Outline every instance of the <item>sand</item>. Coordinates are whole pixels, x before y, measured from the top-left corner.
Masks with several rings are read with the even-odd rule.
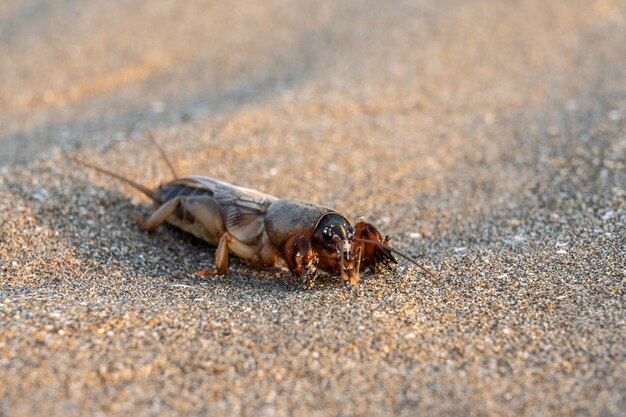
[[[626,222],[626,6],[620,0],[572,1],[296,1],[176,2],[107,1],[103,2],[5,0],[0,7],[0,378],[0,415],[269,416],[427,415],[502,416],[623,416],[626,408],[625,226]],[[392,243],[437,273],[436,281],[402,260],[395,269],[366,273],[358,288],[345,287],[336,277],[323,276],[312,290],[303,289],[285,267],[261,270],[233,260],[229,277],[196,278],[194,272],[214,266],[214,249],[168,225],[147,235],[130,218],[151,213],[150,203],[133,189],[66,161],[64,151],[154,187],[173,176],[146,137],[150,130],[160,140],[180,173],[208,175],[283,197],[295,197],[331,206],[353,219],[363,216],[393,238]]]

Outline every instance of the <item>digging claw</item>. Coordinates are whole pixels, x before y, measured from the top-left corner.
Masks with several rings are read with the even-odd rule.
[[[305,273],[302,277],[302,284],[303,288],[307,289],[311,289],[314,287],[316,279],[318,274],[318,270],[313,260],[306,265],[305,269]]]
[[[350,284],[353,286],[357,286],[358,282],[359,284],[360,279],[358,275],[353,275],[351,276],[350,277]]]

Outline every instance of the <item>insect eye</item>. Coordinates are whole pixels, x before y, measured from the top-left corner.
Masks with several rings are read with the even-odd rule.
[[[323,237],[325,241],[331,241],[332,239],[333,234],[331,229],[327,228],[324,228],[322,234]]]

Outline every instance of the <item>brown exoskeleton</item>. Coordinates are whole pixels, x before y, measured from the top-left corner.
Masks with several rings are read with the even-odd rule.
[[[76,162],[123,181],[140,191],[154,201],[155,211],[146,221],[137,221],[144,230],[152,231],[166,221],[217,247],[215,271],[201,271],[200,275],[216,274],[222,275],[228,272],[229,252],[252,265],[266,267],[274,266],[279,258],[283,258],[291,271],[312,285],[319,270],[340,274],[344,281],[356,285],[364,268],[398,263],[392,253],[396,253],[412,262],[434,278],[434,274],[403,254],[387,245],[389,238],[384,236],[371,224],[360,220],[353,227],[346,217],[332,209],[313,203],[286,198],[282,199],[250,189],[230,184],[207,177],[195,176],[178,177],[163,150],[151,135],[152,140],[163,156],[176,178],[153,190],[113,172],[72,158]]]

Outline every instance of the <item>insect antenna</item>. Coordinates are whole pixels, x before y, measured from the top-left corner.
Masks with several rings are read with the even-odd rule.
[[[151,131],[150,132],[149,130],[148,135],[149,138],[160,153],[163,159],[164,159],[170,170],[175,179],[179,177],[177,174],[175,169],[173,165],[161,145],[160,145]]]
[[[119,180],[126,183],[144,194],[154,201],[158,202],[152,190],[134,181],[116,173],[108,170],[104,168],[97,166],[81,160],[75,157],[65,154],[65,157],[76,163],[106,175],[110,176]]]
[[[407,255],[383,243],[373,240],[355,237],[354,239],[361,242],[366,243],[373,244],[389,251],[393,252],[407,260],[417,266],[433,278],[436,279],[440,279],[434,273],[427,268],[421,265]]]

